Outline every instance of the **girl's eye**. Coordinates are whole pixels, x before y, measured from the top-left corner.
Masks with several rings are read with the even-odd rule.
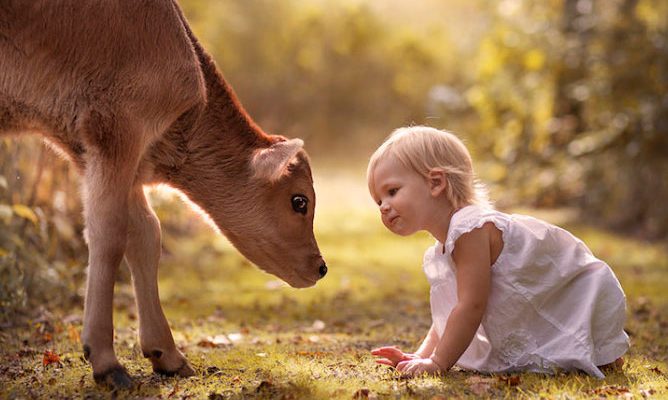
[[[394,196],[398,191],[398,189],[397,188],[393,188],[389,190],[388,193],[390,196]]]

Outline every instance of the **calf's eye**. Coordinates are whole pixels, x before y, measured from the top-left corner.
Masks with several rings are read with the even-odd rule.
[[[308,199],[306,196],[302,195],[294,195],[291,200],[293,210],[296,212],[303,214],[307,214]]]

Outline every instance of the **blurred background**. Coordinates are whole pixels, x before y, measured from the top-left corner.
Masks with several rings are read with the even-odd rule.
[[[489,187],[497,208],[563,209],[583,223],[641,240],[664,244],[668,234],[668,4],[665,0],[422,0],[416,3],[397,0],[179,0],[194,32],[209,52],[251,116],[265,131],[304,139],[313,164],[319,203],[315,229],[337,229],[333,218],[323,223],[318,213],[326,213],[327,206],[357,207],[376,212],[366,193],[365,171],[367,158],[392,130],[403,125],[423,124],[453,131],[465,140],[474,157],[478,175]],[[24,311],[46,302],[51,306],[81,305],[87,251],[83,238],[78,176],[70,166],[35,138],[0,139],[0,322],[5,323]],[[151,191],[152,201],[162,221],[166,258],[180,238],[209,231],[173,194],[159,189]]]

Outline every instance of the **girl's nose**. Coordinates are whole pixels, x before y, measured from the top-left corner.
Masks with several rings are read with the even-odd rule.
[[[389,205],[387,203],[383,202],[382,204],[381,202],[380,209],[381,213],[383,214],[387,213],[390,209]]]

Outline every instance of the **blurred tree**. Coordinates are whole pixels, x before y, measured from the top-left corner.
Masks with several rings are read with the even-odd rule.
[[[436,84],[462,82],[461,74],[453,60],[457,59],[457,48],[449,38],[449,32],[434,24],[423,32],[393,23],[377,13],[368,3],[326,1],[306,4],[292,0],[277,1],[261,0],[244,1],[230,0],[223,11],[215,2],[196,0],[182,3],[194,30],[214,56],[251,115],[268,131],[306,138],[310,151],[322,156],[339,151],[350,152],[359,147],[359,155],[364,155],[393,129],[401,125],[426,122],[427,92]],[[214,23],[211,14],[217,12]],[[213,22],[215,30],[208,28]]]
[[[591,221],[604,222],[651,237],[661,237],[668,234],[668,214],[660,199],[668,198],[668,136],[666,119],[668,103],[668,45],[666,28],[668,15],[666,2],[656,1],[617,0],[613,1],[567,0],[563,2],[536,2],[504,1],[496,8],[494,22],[480,49],[477,80],[469,91],[469,99],[480,115],[480,128],[474,135],[476,145],[497,161],[492,176],[513,192],[516,199],[533,199],[534,205],[547,206],[578,204]]]
[[[595,6],[599,8],[598,33],[587,62],[587,81],[580,84],[585,90],[587,105],[586,124],[590,127],[586,135],[569,144],[570,154],[586,163],[585,182],[587,189],[581,203],[593,219],[607,221],[617,226],[636,231],[650,237],[666,236],[668,232],[668,210],[664,204],[668,195],[668,4],[664,1],[620,0],[613,2],[596,1]]]

